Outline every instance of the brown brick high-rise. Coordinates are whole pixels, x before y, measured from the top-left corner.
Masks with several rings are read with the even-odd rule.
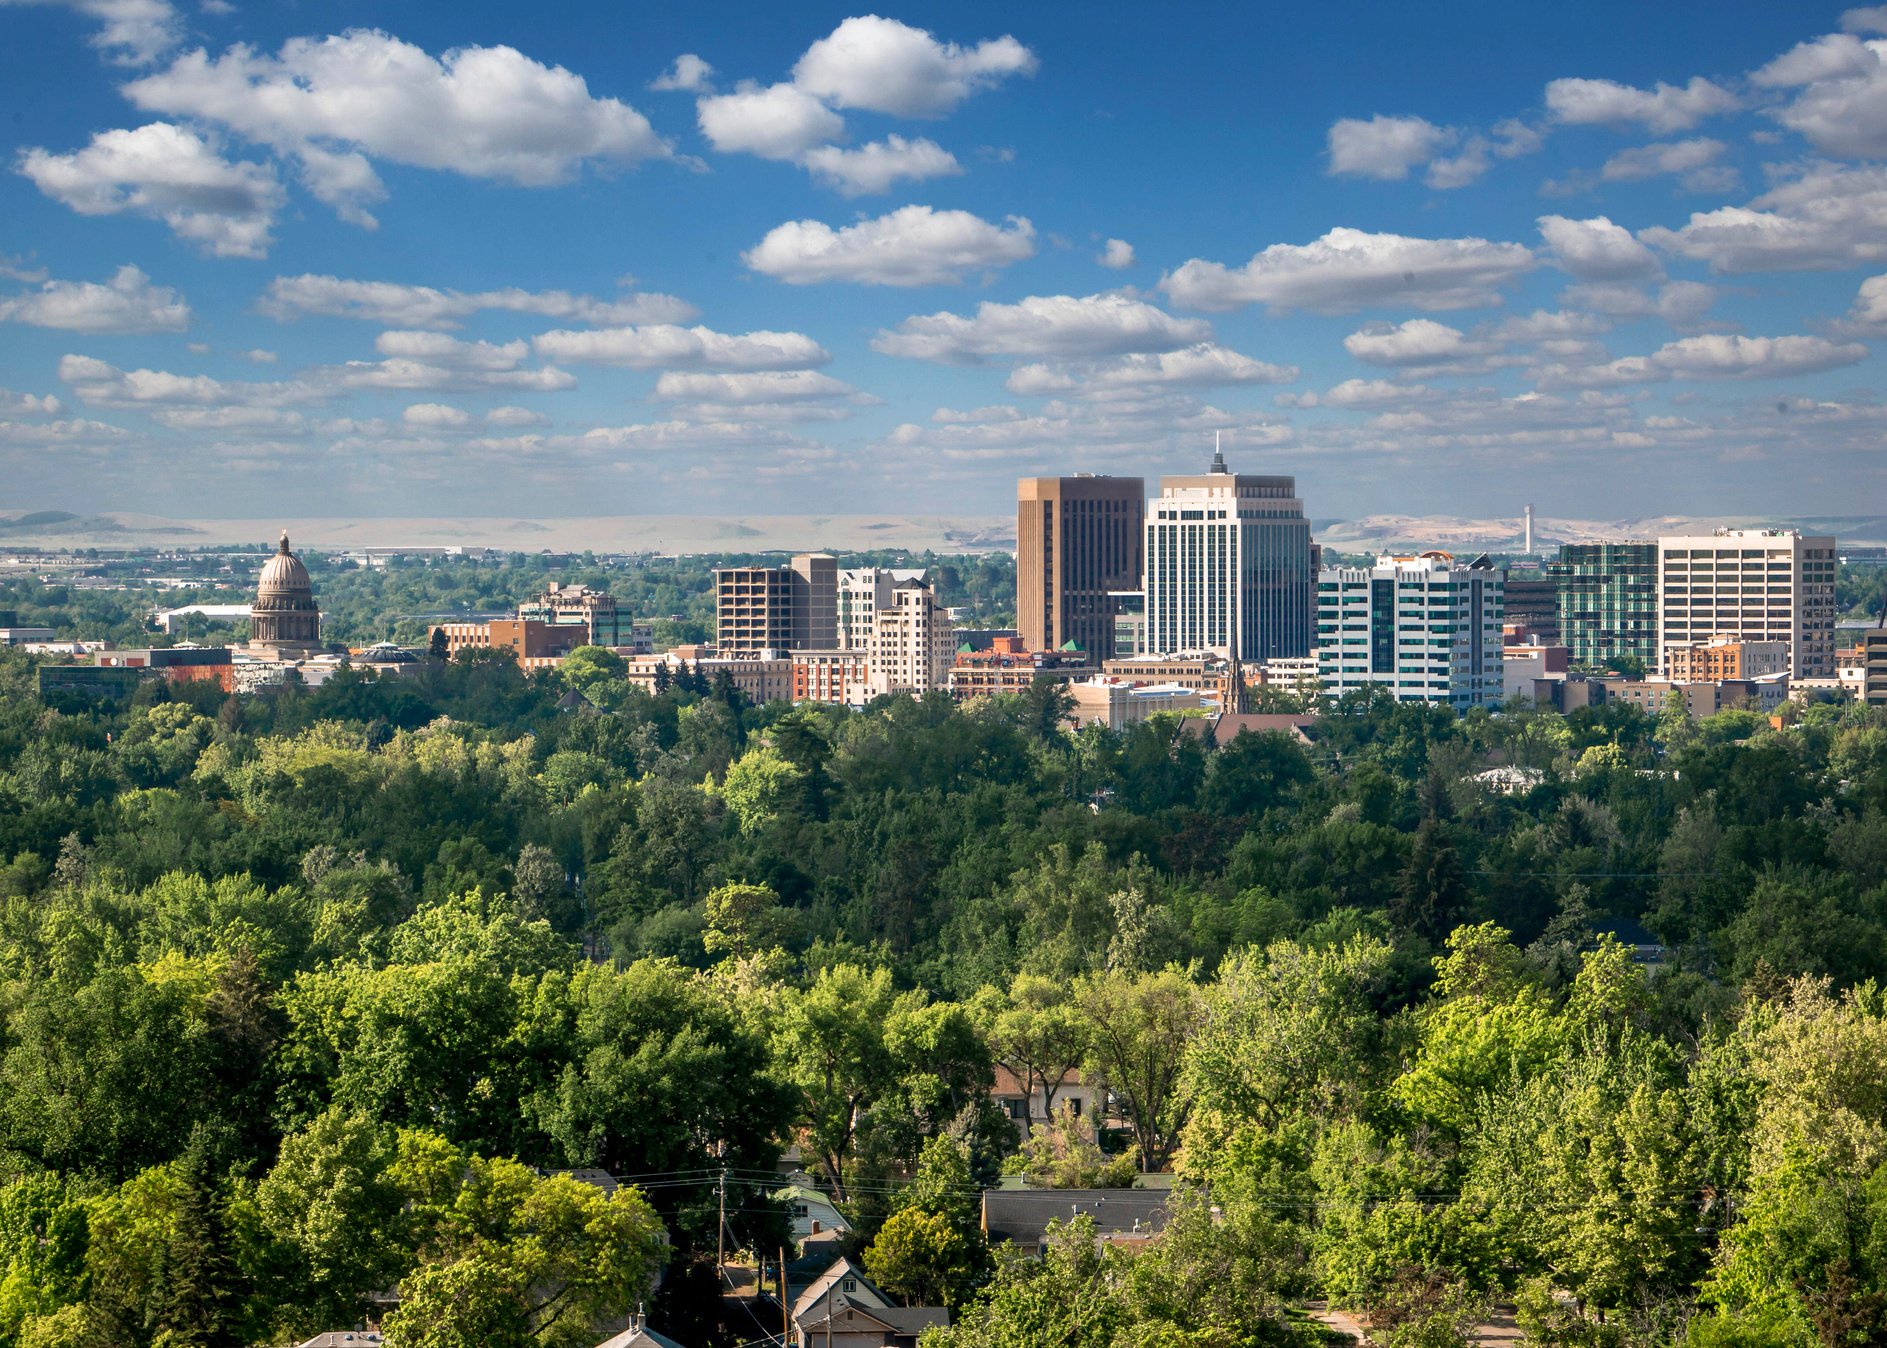
[[[1109,591],[1132,591],[1140,587],[1146,490],[1140,477],[1078,476],[1018,480],[1017,544],[1017,626],[1025,645],[1031,650],[1056,651],[1071,640],[1095,662],[1113,657],[1115,606]]]

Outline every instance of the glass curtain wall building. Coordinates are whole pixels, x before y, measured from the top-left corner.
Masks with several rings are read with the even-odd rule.
[[[1572,664],[1598,668],[1621,657],[1634,657],[1655,669],[1658,650],[1658,544],[1650,541],[1561,545],[1557,560],[1548,563],[1548,573],[1558,587],[1560,641],[1568,647]]]

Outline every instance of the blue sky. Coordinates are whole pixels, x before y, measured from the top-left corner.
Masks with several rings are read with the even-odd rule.
[[[242,0],[0,0],[0,135],[0,505],[215,517],[1007,512],[1019,473],[1193,471],[1221,432],[1235,468],[1295,473],[1313,516],[1415,513],[1576,516],[1876,512],[1887,498],[1878,346],[1887,320],[1887,7],[1614,4],[932,6],[246,3]]]

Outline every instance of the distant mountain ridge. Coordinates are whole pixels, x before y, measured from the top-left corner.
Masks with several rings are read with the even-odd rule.
[[[1655,538],[1673,533],[1708,532],[1719,527],[1789,527],[1811,534],[1831,534],[1848,545],[1887,545],[1887,515],[1782,517],[1663,515],[1611,520],[1534,518],[1534,552],[1555,551],[1559,544]],[[1401,551],[1416,548],[1518,552],[1524,547],[1524,522],[1518,518],[1481,519],[1447,516],[1409,516],[1384,514],[1321,523],[1314,534],[1320,543],[1344,552]]]
[[[0,545],[33,548],[137,548],[270,544],[285,527],[299,548],[336,551],[368,547],[474,546],[526,552],[582,550],[676,554],[825,550],[855,552],[898,548],[945,553],[1014,550],[1016,530],[1011,516],[828,515],[614,516],[563,518],[296,518],[232,520],[180,520],[128,512],[75,513],[61,510],[0,510]],[[1519,553],[1525,544],[1521,519],[1374,513],[1352,519],[1317,519],[1312,533],[1320,543],[1343,553],[1428,549]],[[1771,517],[1661,515],[1612,520],[1535,517],[1534,551],[1551,553],[1560,543],[1634,539],[1727,526],[1797,528],[1809,533],[1832,534],[1848,545],[1887,546],[1887,515]]]

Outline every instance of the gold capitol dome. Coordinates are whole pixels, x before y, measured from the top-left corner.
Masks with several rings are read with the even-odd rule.
[[[304,653],[320,650],[320,614],[307,568],[290,549],[288,534],[283,530],[277,551],[262,567],[251,612],[251,646],[268,648],[285,653]]]

